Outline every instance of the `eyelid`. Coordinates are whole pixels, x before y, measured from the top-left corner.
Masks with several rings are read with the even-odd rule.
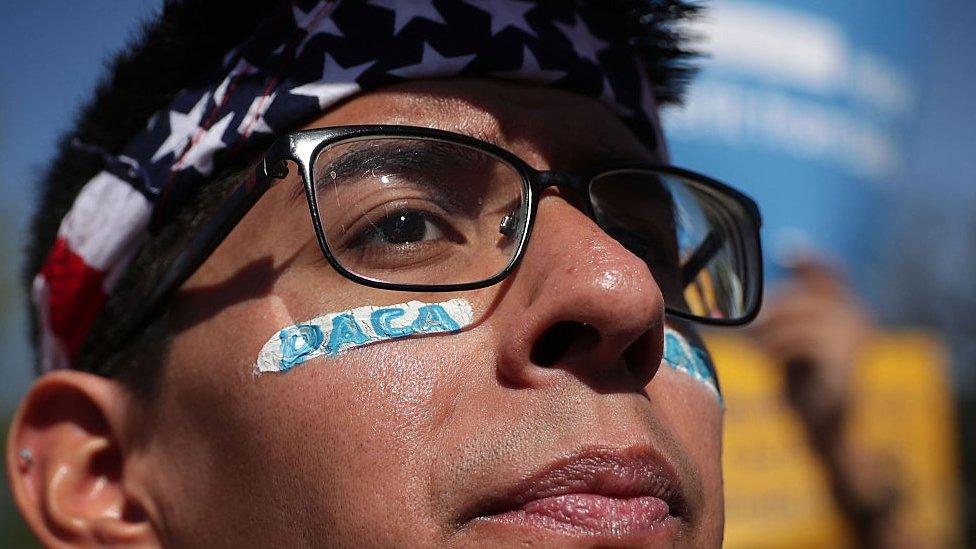
[[[377,223],[385,221],[394,215],[398,213],[410,212],[420,214],[423,218],[425,223],[430,223],[438,231],[444,236],[452,229],[441,222],[443,216],[430,214],[434,213],[426,210],[410,208],[405,208],[391,213],[391,214],[379,219],[375,222],[369,219],[369,227],[364,229],[354,236],[346,246],[358,248],[358,244],[367,232],[372,231],[374,235],[381,230]]]
[[[415,201],[422,199],[410,198],[402,198],[392,201],[386,201],[355,213],[354,218],[347,225],[345,235],[353,235],[353,239],[358,238],[358,234],[362,232],[366,227],[371,226],[376,227],[369,215],[383,208],[384,214],[374,218],[378,220],[382,220],[399,211],[415,211],[433,217],[444,219],[450,219],[451,215],[449,211],[444,210],[442,206],[433,202],[425,201],[426,209]],[[352,240],[347,239],[347,242],[335,242],[336,245],[348,246]],[[456,230],[447,223],[447,230],[456,232]],[[389,215],[385,213],[388,208],[392,210]],[[338,223],[339,219],[334,221]]]

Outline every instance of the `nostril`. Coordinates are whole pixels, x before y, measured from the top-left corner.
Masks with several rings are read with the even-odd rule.
[[[568,354],[572,352],[584,352],[596,346],[600,340],[600,335],[597,329],[588,324],[571,321],[563,321],[555,324],[546,330],[538,339],[532,349],[530,357],[533,363],[539,366],[548,367],[556,365]]]
[[[661,361],[661,355],[658,350],[659,345],[653,331],[649,329],[624,351],[624,358],[628,370],[634,378],[640,380],[645,384],[656,374]]]

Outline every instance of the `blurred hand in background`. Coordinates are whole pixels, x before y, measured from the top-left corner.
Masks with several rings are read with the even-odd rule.
[[[850,408],[851,379],[856,367],[860,350],[871,337],[873,325],[864,307],[849,287],[843,275],[834,267],[821,260],[804,257],[791,265],[791,278],[777,289],[764,305],[763,314],[752,329],[757,341],[772,359],[785,367],[785,396],[808,430],[815,444],[825,443],[839,433]]]
[[[849,425],[854,394],[852,381],[858,368],[861,352],[872,337],[875,327],[865,307],[854,293],[841,271],[823,260],[805,257],[791,263],[789,279],[773,292],[764,305],[763,312],[751,331],[756,341],[773,360],[784,368],[784,398],[800,419],[814,452],[826,469],[835,503],[862,547],[914,547],[897,513],[899,488],[898,479],[886,474],[879,456],[873,455],[849,435]]]

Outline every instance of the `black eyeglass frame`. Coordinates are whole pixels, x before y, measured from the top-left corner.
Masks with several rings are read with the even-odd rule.
[[[594,217],[589,190],[590,183],[600,175],[620,170],[645,170],[680,177],[700,184],[726,199],[736,202],[748,215],[755,229],[753,233],[756,259],[762,256],[758,233],[762,220],[758,207],[752,199],[728,185],[694,172],[672,166],[649,163],[621,163],[604,166],[581,175],[558,170],[537,171],[515,154],[494,144],[469,136],[448,131],[421,127],[393,125],[357,125],[304,130],[281,136],[272,144],[258,169],[259,175],[281,179],[288,174],[286,159],[295,162],[301,173],[305,192],[319,245],[329,264],[344,277],[369,287],[388,290],[431,292],[446,292],[472,290],[494,285],[506,278],[519,265],[532,232],[540,198],[546,188],[555,186],[571,189],[582,197],[586,216]],[[312,172],[319,153],[336,144],[376,138],[399,138],[424,139],[451,142],[494,156],[516,170],[522,179],[524,195],[529,204],[525,225],[514,253],[506,266],[494,276],[480,281],[456,284],[409,284],[385,282],[360,275],[345,268],[332,253],[327,241],[318,209]],[[748,292],[756,294],[746,315],[733,319],[701,317],[668,306],[667,313],[678,317],[706,324],[723,325],[740,325],[750,322],[758,312],[761,299],[762,267],[759,260],[754,267],[759,269],[756,279],[759,285]]]
[[[188,278],[209,256],[276,180],[285,178],[289,172],[286,161],[291,160],[298,166],[318,243],[328,263],[341,275],[357,283],[378,289],[425,292],[447,292],[479,289],[499,283],[519,265],[532,232],[540,198],[545,189],[553,186],[571,189],[583,199],[584,214],[595,220],[589,192],[589,184],[600,175],[623,170],[644,170],[690,180],[708,189],[722,199],[736,203],[748,216],[755,230],[744,245],[754,247],[753,253],[745,252],[745,257],[762,258],[759,232],[761,217],[758,206],[751,198],[726,184],[692,171],[668,165],[649,163],[620,163],[604,166],[581,175],[558,170],[537,171],[515,154],[496,145],[473,137],[448,131],[422,127],[398,125],[352,125],[303,130],[280,136],[272,144],[255,170],[255,176],[233,191],[215,214],[203,227],[187,248],[177,257],[149,300],[149,311],[160,304]],[[407,284],[386,282],[365,277],[348,270],[333,255],[327,242],[318,208],[312,172],[316,158],[324,149],[338,144],[373,138],[402,138],[435,140],[453,143],[480,151],[495,157],[515,169],[521,177],[524,195],[529,204],[525,226],[514,254],[504,269],[488,279],[469,283],[453,284]],[[669,315],[707,325],[738,326],[751,322],[759,312],[762,296],[762,261],[758,259],[752,267],[757,269],[755,287],[750,287],[747,314],[736,318],[715,318],[699,316],[666,306]]]

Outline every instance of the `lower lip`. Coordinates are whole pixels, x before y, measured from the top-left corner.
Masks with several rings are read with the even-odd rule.
[[[637,537],[663,533],[676,526],[675,519],[670,516],[668,503],[658,498],[649,496],[624,498],[592,494],[568,494],[532,500],[519,509],[491,516],[487,521],[553,530],[568,534],[621,538]]]

